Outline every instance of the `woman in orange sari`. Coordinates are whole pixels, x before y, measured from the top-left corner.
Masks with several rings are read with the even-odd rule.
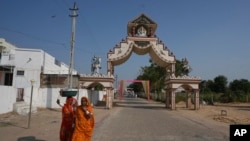
[[[90,103],[87,98],[88,97],[82,97],[81,100],[81,105],[77,107],[76,113],[75,126],[74,133],[73,131],[72,141],[91,141],[91,139],[94,127],[94,119],[93,110]]]
[[[73,132],[73,127],[75,115],[74,110],[74,106],[78,106],[77,105],[76,101],[77,102],[74,98],[70,97],[67,97],[66,102],[62,108],[62,121],[60,131],[60,141],[71,141]]]

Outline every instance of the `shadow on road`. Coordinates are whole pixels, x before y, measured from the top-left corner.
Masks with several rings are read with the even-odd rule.
[[[162,103],[157,102],[153,101],[148,101],[144,99],[136,98],[123,98],[122,100],[118,100],[114,102],[113,106],[116,107],[121,107],[136,108],[148,109],[152,109],[157,110],[166,109],[164,104]]]
[[[33,136],[29,136],[25,137],[20,137],[16,140],[19,141],[46,141],[44,140],[37,139]]]
[[[16,125],[16,123],[6,122],[4,122],[0,121],[0,127],[8,126],[12,126],[20,128],[27,129],[27,127],[23,127],[23,126]]]

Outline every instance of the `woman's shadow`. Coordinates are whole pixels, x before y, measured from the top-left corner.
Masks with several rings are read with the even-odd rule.
[[[29,136],[25,137],[20,137],[16,140],[19,141],[46,141],[44,140],[37,139],[33,136]]]

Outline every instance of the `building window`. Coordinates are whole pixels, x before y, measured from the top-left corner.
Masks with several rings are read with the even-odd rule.
[[[24,76],[24,71],[22,70],[17,70],[17,75],[20,76]]]

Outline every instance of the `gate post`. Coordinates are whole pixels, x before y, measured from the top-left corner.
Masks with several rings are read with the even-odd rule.
[[[191,91],[187,91],[187,95],[186,98],[187,96],[186,103],[186,108],[191,108]]]
[[[200,102],[199,97],[199,90],[195,89],[197,90],[194,90],[194,110],[198,110],[200,108],[200,104],[199,100]]]
[[[175,110],[176,107],[175,102],[175,92],[172,88],[170,93],[171,95],[171,110]]]
[[[111,109],[113,104],[112,90],[111,88],[108,88],[106,89],[107,97],[106,101],[107,99],[106,103],[106,107],[107,109]]]
[[[165,104],[166,108],[170,108],[170,93],[167,89],[166,93],[166,97]]]

